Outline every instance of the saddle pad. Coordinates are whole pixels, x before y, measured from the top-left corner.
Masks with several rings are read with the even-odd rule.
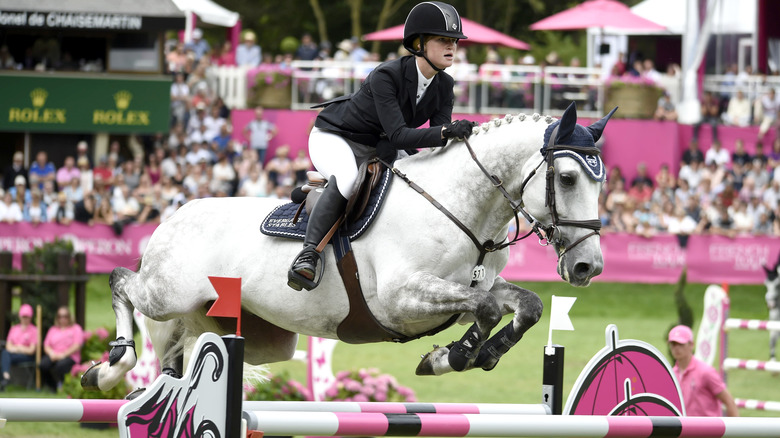
[[[260,228],[262,233],[266,235],[300,240],[304,240],[309,216],[304,207],[301,212],[296,223],[293,223],[293,218],[300,204],[290,202],[276,207],[262,222]],[[392,180],[392,172],[385,168],[380,182],[372,191],[369,197],[368,203],[361,217],[353,223],[347,224],[345,235],[351,241],[356,239],[365,232],[378,214]]]

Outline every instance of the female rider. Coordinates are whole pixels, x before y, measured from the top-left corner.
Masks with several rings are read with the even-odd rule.
[[[309,138],[309,155],[314,166],[329,181],[309,217],[303,250],[297,255],[288,272],[288,285],[295,290],[310,290],[318,286],[317,265],[321,257],[316,248],[341,215],[356,186],[359,164],[377,156],[391,162],[395,160],[399,150],[444,146],[450,138],[467,138],[471,133],[474,123],[466,120],[451,121],[454,97],[452,76],[437,73],[452,65],[459,40],[468,38],[462,33],[462,24],[458,13],[454,7],[445,3],[433,1],[419,3],[410,11],[404,26],[404,46],[412,55],[383,63],[370,73],[358,91],[322,104],[323,108],[317,117]],[[430,128],[416,129],[428,121]]]

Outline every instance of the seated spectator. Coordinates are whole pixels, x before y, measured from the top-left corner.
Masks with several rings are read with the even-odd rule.
[[[628,198],[632,199],[639,205],[649,202],[652,196],[653,192],[653,188],[644,180],[637,180],[627,192]]]
[[[780,137],[774,139],[770,153],[767,156],[768,161],[768,165],[773,169],[777,168],[780,164]]]
[[[58,193],[57,201],[50,205],[47,211],[47,216],[50,221],[62,225],[69,225],[74,219],[74,210],[73,203],[69,201],[66,193],[63,191]]]
[[[677,120],[678,115],[674,104],[671,100],[669,93],[664,92],[663,96],[659,98],[656,110],[654,115],[654,119],[662,121],[666,120],[673,121]]]
[[[652,210],[649,202],[638,203],[638,208],[633,212],[636,219],[635,223],[636,223],[635,233],[643,237],[649,238],[655,235],[659,222],[657,215]]]
[[[749,99],[745,96],[744,91],[740,89],[729,100],[726,112],[723,115],[723,122],[728,125],[744,127],[750,125],[751,119],[752,104]]]
[[[42,190],[44,181],[55,181],[56,169],[53,163],[49,161],[47,152],[43,151],[39,151],[36,155],[36,160],[31,165],[29,170],[30,184],[29,183],[30,188],[36,186]]]
[[[680,246],[684,248],[687,247],[688,237],[696,231],[697,222],[694,218],[687,214],[685,208],[679,205],[674,208],[674,215],[667,220],[666,225],[666,231],[671,234],[676,235]]]
[[[778,99],[774,88],[770,88],[767,93],[757,100],[755,107],[756,119],[760,121],[758,136],[759,140],[763,141],[765,136],[769,129],[775,126],[777,122],[777,115],[780,102]]]
[[[751,162],[752,158],[750,154],[746,152],[744,145],[744,141],[741,139],[737,139],[735,142],[735,149],[731,156],[731,161],[733,165],[739,164],[743,166]]]
[[[44,353],[39,366],[44,384],[55,393],[63,382],[65,374],[69,373],[74,365],[81,362],[81,349],[84,339],[83,331],[79,324],[75,323],[67,306],[62,306],[57,311],[54,325],[47,332],[43,345]]]
[[[77,159],[77,165],[79,168],[81,174],[80,179],[80,186],[85,193],[93,191],[94,183],[94,174],[89,161],[87,157],[81,157]]]
[[[218,155],[218,160],[212,169],[212,178],[210,184],[210,189],[213,193],[224,192],[227,196],[231,196],[234,192],[235,182],[237,177],[233,166],[229,163],[227,153],[221,151]]]
[[[620,166],[614,166],[609,170],[609,174],[607,178],[607,182],[606,187],[608,193],[614,190],[616,184],[618,180],[622,182],[623,189],[626,183],[625,178],[622,173]]]
[[[692,139],[688,145],[688,147],[683,153],[681,159],[682,163],[686,165],[690,165],[692,161],[704,162],[704,156],[703,152],[699,148],[699,144],[697,139]]]
[[[759,221],[755,222],[752,231],[752,235],[779,235],[773,231],[773,223],[768,213],[764,212],[759,215]]]
[[[705,164],[708,165],[714,163],[721,167],[727,168],[730,167],[731,158],[729,152],[722,148],[721,142],[718,140],[713,140],[711,148],[707,150],[705,157]]]
[[[100,179],[104,184],[111,185],[113,184],[113,168],[109,166],[109,160],[108,156],[104,155],[99,159],[99,163],[93,171],[94,177],[93,175],[94,180]],[[97,185],[96,180],[93,184]]]
[[[8,191],[11,195],[14,201],[19,204],[20,208],[23,208],[25,204],[31,200],[31,191],[27,187],[26,181],[23,176],[17,175],[14,181],[14,186],[9,189]]]
[[[3,201],[0,205],[0,222],[10,224],[21,222],[23,219],[22,207],[15,201],[10,191],[7,191],[3,196]]]
[[[709,229],[710,233],[727,237],[732,238],[736,237],[738,231],[735,227],[735,223],[729,212],[727,206],[720,204],[717,207],[717,216],[715,220],[711,221]]]
[[[660,166],[659,172],[655,175],[655,184],[656,188],[670,197],[673,197],[674,191],[677,185],[675,176],[671,173],[668,164],[664,163]]]
[[[238,196],[259,197],[263,197],[268,196],[269,192],[268,191],[269,186],[266,174],[262,170],[259,163],[255,162],[251,169],[250,168],[248,177],[242,180],[239,189]]]
[[[30,202],[25,204],[23,211],[23,220],[34,225],[38,225],[47,222],[47,208],[42,199],[42,195],[40,189],[35,188],[31,190],[32,194]]]
[[[231,139],[232,133],[230,125],[227,123],[222,123],[219,127],[219,133],[211,139],[212,149],[218,152],[227,152]]]
[[[24,161],[24,154],[20,151],[18,151],[13,154],[12,164],[5,168],[3,172],[3,182],[2,189],[7,191],[14,186],[16,177],[21,175],[24,179],[26,183],[28,179],[28,174],[27,170],[24,166],[23,159]]]
[[[96,205],[96,201],[94,193],[88,192],[81,201],[79,201],[74,204],[74,221],[85,224],[93,225]]]
[[[631,188],[641,182],[645,183],[651,190],[653,187],[653,180],[647,170],[647,165],[641,162],[636,165],[636,175],[631,180]]]
[[[243,38],[243,43],[236,48],[236,63],[238,66],[253,67],[257,67],[260,63],[262,59],[262,50],[256,43],[256,34],[252,31],[245,31]]]
[[[293,162],[293,170],[295,174],[296,185],[302,185],[306,183],[308,179],[307,172],[312,169],[312,164],[305,149],[299,149]]]
[[[753,156],[753,166],[757,165],[757,162],[765,166],[768,162],[768,157],[764,153],[763,146],[763,142],[757,140],[756,145],[756,150]]]
[[[269,192],[278,187],[292,187],[295,181],[295,175],[293,171],[293,165],[292,161],[289,157],[289,146],[283,145],[276,149],[274,157],[267,164],[265,169],[268,174],[268,179],[271,186]]]
[[[80,170],[76,166],[75,158],[71,156],[67,156],[64,161],[64,165],[56,172],[56,178],[57,186],[61,189],[70,183],[71,179],[75,177],[80,177]]]
[[[160,187],[160,194],[162,199],[166,204],[170,204],[173,200],[175,198],[181,193],[181,189],[178,185],[174,184],[172,177],[167,176],[163,175]]]
[[[703,124],[709,124],[712,128],[712,140],[718,140],[718,127],[720,120],[720,104],[715,94],[709,91],[705,93],[700,105],[701,120],[693,126],[693,138],[698,141],[699,137],[699,133],[700,129]]]
[[[203,143],[193,143],[190,151],[186,154],[185,158],[187,163],[191,166],[198,166],[202,162],[211,163],[211,155],[209,151],[205,149]]]
[[[33,311],[31,304],[21,304],[18,314],[20,323],[12,326],[9,330],[5,346],[0,353],[0,392],[4,391],[10,380],[11,376],[11,367],[17,364],[35,361],[35,352],[38,341],[38,328],[32,323]]]
[[[48,206],[56,202],[57,198],[57,192],[54,187],[54,183],[50,181],[46,181],[44,185],[42,192],[42,199],[44,203]]]
[[[747,204],[738,198],[734,199],[732,204],[729,208],[729,213],[734,222],[734,230],[739,234],[750,234],[753,230],[755,226],[753,222],[753,218],[747,210]]]

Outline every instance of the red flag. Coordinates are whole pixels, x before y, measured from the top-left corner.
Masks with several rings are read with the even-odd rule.
[[[237,330],[236,335],[241,336],[240,332],[241,312],[241,278],[216,277],[208,276],[209,280],[218,294],[218,298],[207,312],[207,316],[226,317],[230,317],[237,318]]]

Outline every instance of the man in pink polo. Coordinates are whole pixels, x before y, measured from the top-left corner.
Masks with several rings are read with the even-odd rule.
[[[738,409],[722,378],[714,368],[694,357],[693,352],[694,346],[692,330],[684,325],[677,325],[669,333],[668,340],[672,355],[676,362],[673,370],[680,384],[684,403],[687,416],[714,416],[718,417],[723,415],[721,403],[726,406],[726,416],[739,416]]]

